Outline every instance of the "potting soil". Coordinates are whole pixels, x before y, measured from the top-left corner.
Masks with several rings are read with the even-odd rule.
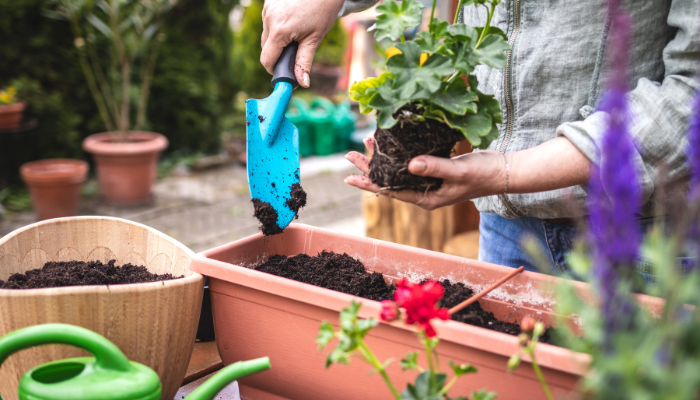
[[[259,220],[261,224],[260,228],[264,236],[275,235],[284,232],[277,223],[278,213],[270,203],[261,201],[262,200],[253,197],[252,202],[254,206],[254,217]],[[295,213],[295,218],[298,218],[298,213],[300,209],[306,205],[307,195],[299,183],[294,183],[290,189],[290,198],[286,200],[285,204]],[[276,183],[270,183],[274,187]]]
[[[429,155],[446,158],[450,157],[453,148],[457,142],[464,140],[464,136],[458,131],[439,121],[431,119],[426,119],[422,122],[415,122],[402,116],[406,113],[415,113],[419,110],[414,106],[408,104],[393,115],[400,120],[390,129],[378,128],[374,135],[375,143],[374,153],[369,164],[369,177],[372,182],[384,188],[395,191],[408,190],[415,190],[423,192],[437,190],[442,184],[443,180],[438,178],[417,176],[408,172],[408,163],[415,157],[421,155]]]
[[[106,265],[99,261],[91,261],[87,262],[79,261],[55,262],[48,262],[40,269],[29,270],[24,273],[12,274],[7,282],[0,280],[0,289],[21,289],[44,288],[74,286],[99,285],[111,285],[154,282],[183,278],[184,276],[174,277],[170,274],[154,274],[148,271],[146,267],[127,264],[120,267],[115,265],[115,260],[111,260]]]
[[[301,254],[291,257],[279,255],[272,256],[266,262],[252,268],[260,271],[325,288],[377,301],[392,300],[396,289],[394,285],[387,285],[382,274],[375,272],[368,273],[362,263],[346,254],[323,251],[316,256]],[[493,313],[483,310],[478,301],[452,315],[453,320],[512,335],[517,335],[521,332],[519,325],[498,320]],[[474,295],[473,290],[460,283],[451,283],[448,279],[440,282],[444,286],[445,292],[440,307],[451,308]],[[551,343],[553,328],[548,328],[539,341],[545,343]]]

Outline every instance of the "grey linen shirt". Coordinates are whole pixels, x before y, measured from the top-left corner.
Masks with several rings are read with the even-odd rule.
[[[606,113],[594,110],[604,90],[606,77],[605,48],[609,28],[604,1],[598,0],[563,0],[552,2],[537,0],[504,0],[497,8],[491,23],[505,31],[512,47],[506,69],[498,70],[480,65],[475,72],[482,92],[496,94],[504,113],[504,123],[499,126],[500,134],[488,149],[507,153],[531,148],[559,136],[565,136],[594,163],[599,163],[601,142],[605,127]],[[668,179],[678,182],[687,181],[688,167],[685,154],[688,144],[686,137],[691,100],[699,85],[695,77],[700,63],[700,0],[626,0],[625,7],[631,14],[633,22],[633,42],[630,52],[629,84],[632,89],[628,95],[631,121],[630,132],[638,149],[634,157],[643,190],[643,215],[651,215],[653,211],[652,201],[660,162],[665,162]],[[545,219],[571,218],[585,213],[586,194],[582,185],[546,192],[489,196],[474,200],[479,211],[495,213],[507,218],[530,217]],[[464,23],[482,27],[486,19],[486,7],[466,6],[464,10]],[[340,16],[368,8],[377,1],[346,1]]]

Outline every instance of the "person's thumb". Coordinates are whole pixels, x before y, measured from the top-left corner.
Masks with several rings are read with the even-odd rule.
[[[308,37],[299,42],[296,60],[295,69],[295,75],[297,80],[302,87],[308,88],[310,84],[310,80],[309,76],[315,52],[318,46],[320,41],[312,37]]]
[[[452,180],[458,177],[459,174],[455,164],[452,159],[424,155],[413,158],[408,165],[409,172],[415,175],[422,176],[427,176]]]

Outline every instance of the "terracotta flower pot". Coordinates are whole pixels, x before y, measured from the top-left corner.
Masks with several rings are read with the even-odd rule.
[[[194,345],[202,299],[204,277],[187,269],[193,252],[172,238],[147,226],[117,218],[99,217],[71,217],[40,222],[19,229],[0,239],[0,279],[5,280],[12,274],[42,267],[46,261],[98,260],[104,262],[114,259],[119,266],[128,263],[145,266],[149,271],[159,274],[168,273],[185,278],[159,282],[103,286],[81,286],[35,289],[0,289],[0,336],[24,327],[48,323],[64,323],[80,326],[101,334],[118,346],[130,360],[147,365],[157,372],[163,385],[163,399],[173,399],[184,378]],[[32,368],[50,361],[74,357],[87,356],[85,352],[70,346],[50,345],[25,350],[11,356],[0,368],[0,396],[6,400],[17,400],[17,389],[20,377]]]
[[[354,359],[349,366],[324,367],[326,352],[317,351],[315,340],[321,322],[326,319],[337,326],[339,311],[350,303],[353,296],[263,273],[245,267],[263,262],[270,256],[278,254],[290,256],[302,253],[314,255],[323,250],[345,253],[360,260],[370,270],[382,273],[389,279],[405,277],[415,281],[427,278],[461,281],[479,292],[510,272],[510,268],[377,240],[341,234],[293,223],[281,234],[266,238],[259,234],[195,255],[190,269],[209,277],[217,345],[224,364],[268,355],[276,368],[242,380],[242,394],[258,399],[348,399],[387,399],[391,395],[380,377],[368,374],[370,366]],[[482,388],[498,392],[500,399],[544,399],[545,395],[529,364],[525,363],[513,374],[506,373],[507,359],[519,350],[517,337],[454,321],[436,321],[434,325],[442,342],[438,348],[442,370],[449,371],[448,360],[471,363],[479,369],[478,375],[461,379],[451,392],[452,396],[465,395]],[[524,271],[480,300],[482,307],[505,321],[517,323],[528,314],[548,325],[553,324],[554,284],[560,282],[559,278]],[[542,343],[537,349],[537,359],[556,398],[560,398],[573,390],[590,363],[590,356]],[[368,343],[381,360],[399,357],[410,351],[422,351],[412,328],[396,322],[382,323],[369,334]],[[396,359],[388,371],[398,388],[415,379],[417,372],[402,372]],[[378,318],[381,308],[379,302],[363,299],[360,316]],[[588,284],[574,283],[585,296]]]
[[[87,137],[83,142],[83,149],[92,154],[96,164],[97,174],[102,194],[108,203],[116,205],[135,205],[147,203],[152,200],[152,187],[157,174],[157,162],[160,154],[168,145],[168,140],[161,134],[150,132],[133,131],[126,134],[127,141],[123,143],[115,142],[112,134],[108,132],[95,134]]]
[[[87,163],[81,160],[65,159],[48,159],[25,163],[20,168],[20,173],[29,190],[38,220],[72,216],[77,214],[82,184],[86,178],[89,167]]]
[[[5,105],[0,105],[0,128],[8,128],[18,126],[21,122],[23,113],[26,107],[26,102],[21,101],[13,104]]]

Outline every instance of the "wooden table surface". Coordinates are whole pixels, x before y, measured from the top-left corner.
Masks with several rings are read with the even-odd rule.
[[[209,342],[201,342],[195,343],[194,348],[186,374],[183,380],[183,386],[198,380],[203,377],[211,374],[219,370],[224,367],[223,363],[218,352],[215,341]]]

